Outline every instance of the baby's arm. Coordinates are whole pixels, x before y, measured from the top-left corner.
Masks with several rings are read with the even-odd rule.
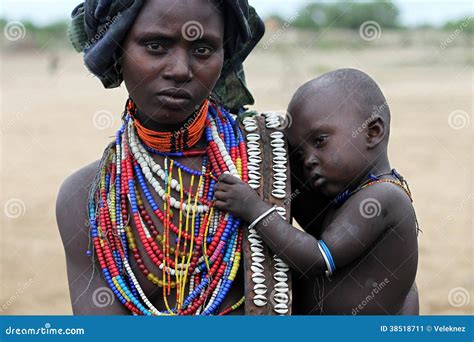
[[[324,260],[317,247],[317,240],[309,234],[294,228],[284,220],[275,212],[273,212],[258,223],[255,227],[259,234],[268,246],[293,269],[303,274],[310,272],[322,274],[326,271],[326,265]],[[223,175],[216,186],[215,196],[216,200],[215,205],[218,209],[229,212],[235,216],[249,223],[251,223],[266,211],[272,208],[272,205],[263,201],[254,190],[240,180],[230,175]]]
[[[322,231],[321,238],[327,246],[335,262],[336,270],[349,264],[359,257],[391,226],[395,226],[399,222],[391,222],[395,213],[401,210],[405,212],[407,208],[400,208],[400,202],[407,203],[406,198],[402,201],[398,198],[394,200],[394,185],[379,184],[356,194],[340,208],[333,221]],[[326,263],[318,246],[318,240],[312,235],[293,228],[274,211],[254,227],[271,249],[291,267],[302,274],[311,276],[324,274],[327,269]],[[250,223],[271,207],[271,205],[262,201],[250,187],[233,176],[223,175],[216,189],[216,207],[229,212]],[[370,210],[371,207],[376,210],[373,214]],[[407,196],[403,193],[396,196]]]

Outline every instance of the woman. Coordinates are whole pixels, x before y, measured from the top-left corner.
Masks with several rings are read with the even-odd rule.
[[[242,134],[227,109],[235,113],[254,101],[246,86],[241,64],[263,35],[263,23],[246,0],[211,1],[205,0],[155,0],[107,1],[89,0],[74,9],[70,37],[76,49],[85,53],[85,65],[107,88],[118,87],[123,80],[130,95],[123,118],[123,124],[115,139],[106,150],[102,159],[83,168],[68,178],[61,187],[57,201],[57,221],[65,248],[70,292],[74,314],[123,314],[146,315],[243,314],[243,280],[241,255],[243,234],[241,222],[213,208],[213,188],[220,174],[229,172],[248,181],[246,150]],[[102,300],[113,293],[106,302]]]

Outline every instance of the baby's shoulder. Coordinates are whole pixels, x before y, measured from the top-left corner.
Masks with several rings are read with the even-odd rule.
[[[364,199],[365,198],[373,198],[378,199],[382,203],[399,206],[401,207],[412,206],[411,196],[406,189],[399,184],[391,181],[384,181],[368,186],[355,194],[354,198]]]
[[[410,217],[414,219],[414,211],[411,196],[407,190],[396,184],[391,182],[381,182],[365,188],[355,194],[349,199],[350,205],[353,209],[356,208],[362,216],[367,218],[378,217],[390,225],[394,224],[396,225],[400,223],[400,221]]]

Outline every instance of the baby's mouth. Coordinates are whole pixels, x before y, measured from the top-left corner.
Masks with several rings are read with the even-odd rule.
[[[310,178],[310,183],[313,188],[318,188],[322,186],[326,179],[319,174],[315,173]]]

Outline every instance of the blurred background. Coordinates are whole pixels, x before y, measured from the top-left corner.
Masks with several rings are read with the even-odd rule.
[[[429,315],[473,314],[473,200],[473,149],[474,125],[473,121],[474,11],[472,1],[430,1],[330,2],[249,0],[266,20],[267,33],[245,64],[248,82],[256,100],[255,109],[261,111],[273,110],[284,111],[294,91],[304,82],[330,70],[343,67],[357,68],[369,73],[379,84],[387,97],[393,116],[390,150],[391,163],[409,180],[414,196],[414,202],[422,232],[419,237],[420,253],[417,281],[420,293],[421,313]],[[127,95],[125,87],[107,91],[84,67],[81,56],[70,47],[66,32],[69,15],[79,0],[0,0],[0,70],[1,74],[0,169],[0,315],[71,314],[64,253],[55,221],[55,200],[60,184],[71,173],[100,157],[103,150],[119,127],[121,114]]]

